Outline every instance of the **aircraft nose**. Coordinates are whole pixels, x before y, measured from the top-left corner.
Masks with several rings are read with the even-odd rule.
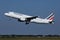
[[[8,15],[8,13],[3,14],[6,15]]]

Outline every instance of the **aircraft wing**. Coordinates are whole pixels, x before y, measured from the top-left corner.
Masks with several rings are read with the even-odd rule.
[[[30,24],[28,23],[33,19],[37,18],[39,16],[32,16],[34,17],[29,17],[25,19],[26,23],[26,24]]]

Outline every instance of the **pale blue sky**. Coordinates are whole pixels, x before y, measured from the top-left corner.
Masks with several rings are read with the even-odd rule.
[[[60,22],[60,17],[59,19],[60,15],[60,0],[0,0],[0,34],[14,34],[27,35],[41,35],[41,34],[45,35],[48,34],[46,35],[51,34],[56,34],[60,35],[60,24],[59,26]],[[55,15],[55,24],[38,24],[30,23],[29,25],[25,25],[25,23],[22,23],[21,21],[21,23],[16,20],[18,19],[12,19],[9,21],[7,20],[11,19],[5,16],[4,15],[5,12],[9,12],[10,11],[15,11],[13,12],[23,13],[29,15],[35,16],[39,16],[43,18],[45,18],[49,15],[51,11],[54,11]]]

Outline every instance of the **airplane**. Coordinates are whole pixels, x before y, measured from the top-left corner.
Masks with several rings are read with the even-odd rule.
[[[52,12],[49,16],[45,18],[41,18],[38,16],[31,16],[19,13],[13,12],[7,12],[9,13],[4,13],[4,15],[9,17],[17,19],[19,22],[25,22],[25,24],[33,23],[44,24],[53,24],[54,17],[54,13]]]

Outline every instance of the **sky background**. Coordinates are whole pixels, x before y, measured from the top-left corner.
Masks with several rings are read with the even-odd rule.
[[[0,33],[1,35],[5,34],[9,34],[10,36],[10,34],[23,35],[49,35],[47,34],[56,35],[60,35],[60,17],[59,19],[60,15],[60,0],[0,0]],[[11,11],[25,14],[35,16],[40,16],[42,18],[46,18],[50,13],[51,12],[53,11],[55,13],[55,17],[54,20],[55,18],[54,22],[55,20],[54,24],[38,24],[30,23],[29,25],[25,25],[25,23],[19,22],[18,23],[17,19],[13,19],[5,16],[4,13],[8,12]],[[9,20],[10,19],[12,20]]]

